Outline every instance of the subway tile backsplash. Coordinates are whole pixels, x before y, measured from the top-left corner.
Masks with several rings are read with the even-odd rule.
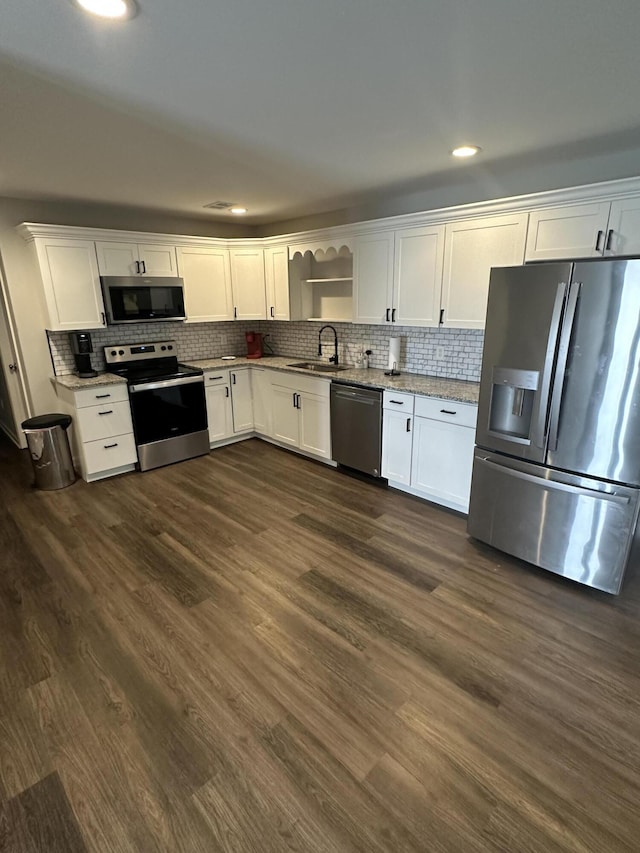
[[[115,326],[91,332],[94,350],[91,363],[96,370],[105,370],[102,347],[109,345],[166,339],[177,340],[179,358],[184,361],[216,357],[226,354],[243,354],[245,350],[244,332],[250,330],[261,332],[277,355],[317,359],[320,322],[294,322],[258,321],[241,323],[237,322],[188,324],[184,323],[133,324],[129,326]],[[473,330],[364,325],[347,323],[334,323],[338,336],[340,361],[353,364],[362,349],[371,349],[370,367],[387,369],[389,337],[399,337],[401,341],[400,370],[449,378],[479,381],[483,342],[483,331]],[[60,375],[74,373],[75,366],[67,332],[48,332],[55,374]],[[323,333],[323,359],[333,354],[333,337],[330,329]]]

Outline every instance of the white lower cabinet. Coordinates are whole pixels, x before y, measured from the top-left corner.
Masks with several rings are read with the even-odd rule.
[[[272,406],[272,436],[274,440],[314,456],[327,459],[331,459],[330,418],[330,381],[313,377],[281,374],[272,378],[271,398]]]
[[[96,386],[79,390],[73,390],[58,386],[57,391],[62,407],[72,418],[71,437],[74,460],[79,467],[83,478],[89,482],[133,470],[137,461],[137,452],[135,443],[127,387],[124,383],[105,386]]]
[[[383,419],[383,455],[382,472],[392,485],[461,512],[467,512],[469,503],[477,407],[473,404],[416,396],[411,410],[406,399],[413,395],[385,392]],[[391,403],[393,399],[405,406],[401,411]]]
[[[214,444],[244,433],[253,431],[254,427],[250,368],[234,370],[209,370],[204,373],[208,423],[210,444]]]
[[[413,436],[413,419],[414,399],[412,394],[398,394],[394,392],[383,392],[383,430],[381,475],[396,484],[411,486],[411,467]]]

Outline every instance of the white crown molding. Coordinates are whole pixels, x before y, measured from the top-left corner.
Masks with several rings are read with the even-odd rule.
[[[289,246],[291,256],[297,252],[312,251],[345,245],[352,249],[354,237],[369,233],[425,225],[432,225],[498,214],[537,210],[573,204],[617,200],[640,195],[640,177],[630,178],[450,207],[358,222],[351,224],[260,238],[230,238],[201,237],[171,234],[78,227],[25,222],[16,229],[27,242],[39,238],[70,238],[99,241],[169,244],[179,246],[194,246],[230,248]]]

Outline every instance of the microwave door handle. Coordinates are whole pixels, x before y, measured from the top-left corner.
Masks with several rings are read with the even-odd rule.
[[[553,451],[557,450],[559,422],[565,372],[567,363],[570,343],[580,291],[581,283],[575,282],[570,285],[564,321],[559,343],[557,360],[551,400],[549,427],[549,435],[548,450]]]
[[[567,286],[567,282],[558,282],[551,319],[540,389],[540,394],[537,418],[531,438],[533,445],[545,450],[547,417],[553,373],[554,360],[561,324]]]

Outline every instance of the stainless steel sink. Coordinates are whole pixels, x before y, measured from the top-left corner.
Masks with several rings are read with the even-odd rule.
[[[343,365],[337,365],[324,363],[303,362],[297,363],[288,364],[287,366],[311,371],[324,373],[340,371],[349,369],[348,367]]]

